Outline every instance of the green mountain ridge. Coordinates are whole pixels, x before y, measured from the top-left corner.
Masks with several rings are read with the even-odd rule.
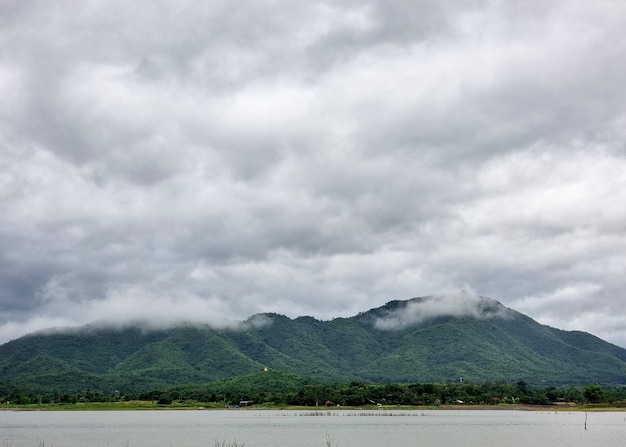
[[[352,317],[321,321],[311,317],[290,318],[272,313],[254,315],[236,328],[218,329],[205,325],[182,324],[168,329],[116,328],[95,326],[30,334],[0,346],[0,389],[17,388],[28,391],[60,390],[64,392],[91,391],[138,391],[188,384],[199,384],[246,375],[268,368],[304,377],[338,381],[393,382],[457,382],[462,376],[467,382],[502,381],[513,383],[519,380],[538,385],[581,385],[593,383],[612,385],[626,385],[626,350],[582,331],[569,332],[542,325],[494,300],[482,298],[439,303],[433,296],[400,301],[396,300]],[[444,309],[439,314],[435,311],[440,304]]]

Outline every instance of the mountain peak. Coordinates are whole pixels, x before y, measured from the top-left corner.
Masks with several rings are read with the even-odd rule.
[[[362,322],[368,322],[378,329],[387,330],[402,329],[415,326],[444,317],[452,317],[461,318],[466,317],[478,319],[505,318],[511,318],[515,312],[493,299],[462,292],[457,294],[437,295],[418,297],[407,300],[393,300],[378,308],[357,315],[356,319]]]

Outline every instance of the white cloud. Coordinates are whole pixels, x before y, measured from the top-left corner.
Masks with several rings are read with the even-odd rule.
[[[450,284],[464,285],[556,326],[588,330],[625,346],[621,299],[626,269],[625,161],[626,75],[624,67],[623,6],[612,2],[433,2],[395,3],[372,1],[331,5],[321,2],[256,2],[234,13],[229,2],[163,4],[89,1],[76,5],[0,5],[0,209],[0,325],[7,334],[49,325],[86,323],[93,319],[145,316],[163,322],[201,318],[242,320],[265,311],[327,318],[352,315],[392,300],[437,293]],[[602,315],[612,324],[603,328]]]
[[[427,321],[440,317],[469,317],[478,319],[507,318],[507,309],[488,299],[477,295],[472,291],[461,290],[451,291],[444,294],[427,297],[409,302],[405,308],[393,310],[376,320],[375,327],[384,330],[396,330],[418,325]]]

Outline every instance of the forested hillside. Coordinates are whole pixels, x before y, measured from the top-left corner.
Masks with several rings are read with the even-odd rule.
[[[119,329],[95,325],[69,330],[58,330],[28,335],[0,346],[0,390],[81,392],[87,390],[102,392],[137,392],[177,385],[198,384],[250,374],[267,368],[309,378],[332,381],[454,383],[461,380],[473,382],[498,381],[511,384],[520,381],[533,385],[583,385],[594,383],[612,386],[626,383],[626,350],[586,333],[563,331],[545,326],[490,299],[482,298],[461,312],[431,313],[432,297],[390,303],[352,317],[322,321],[309,317],[291,318],[276,314],[259,314],[229,329],[217,329],[203,325],[182,325],[165,330],[149,330],[139,327]]]

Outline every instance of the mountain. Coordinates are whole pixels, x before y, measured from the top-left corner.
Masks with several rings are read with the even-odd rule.
[[[341,381],[396,382],[457,382],[461,376],[466,381],[481,382],[498,380],[513,383],[521,380],[534,385],[583,385],[593,383],[608,385],[626,385],[626,350],[583,332],[570,332],[548,327],[491,299],[467,295],[458,297],[424,297],[392,302],[352,317],[322,321],[309,317],[290,318],[274,313],[258,314],[232,328],[218,329],[205,325],[184,324],[168,329],[151,330],[139,327],[114,328],[95,325],[65,330],[53,330],[30,334],[0,346],[0,390],[17,389],[28,391],[141,391],[183,384],[198,384],[247,374],[267,368],[308,377]]]

